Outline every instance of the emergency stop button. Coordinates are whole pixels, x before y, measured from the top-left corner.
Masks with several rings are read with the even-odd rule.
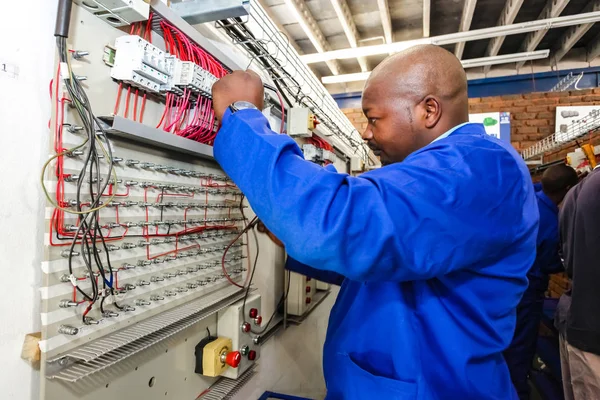
[[[239,365],[241,361],[241,355],[239,351],[228,352],[225,358],[225,363],[232,367],[233,368],[237,368]]]

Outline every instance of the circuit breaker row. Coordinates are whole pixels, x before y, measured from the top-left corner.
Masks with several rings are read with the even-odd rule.
[[[156,94],[163,94],[171,92],[181,96],[183,89],[187,89],[196,94],[207,97],[211,96],[212,85],[219,79],[192,61],[182,61],[176,56],[165,52],[137,35],[126,35],[116,39],[115,44],[116,53],[113,67],[111,71],[111,77],[117,80]]]

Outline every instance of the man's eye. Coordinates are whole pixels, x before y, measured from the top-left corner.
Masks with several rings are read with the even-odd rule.
[[[377,119],[375,118],[369,118],[368,121],[371,125],[375,125]]]

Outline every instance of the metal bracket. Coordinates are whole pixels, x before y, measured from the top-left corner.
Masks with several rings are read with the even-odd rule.
[[[250,0],[193,0],[172,3],[171,7],[179,16],[192,25],[219,20],[244,16],[249,15]]]

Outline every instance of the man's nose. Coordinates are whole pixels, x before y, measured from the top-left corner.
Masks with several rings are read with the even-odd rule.
[[[365,129],[361,135],[362,139],[366,141],[373,139],[373,134],[372,130],[369,125],[365,128]]]

